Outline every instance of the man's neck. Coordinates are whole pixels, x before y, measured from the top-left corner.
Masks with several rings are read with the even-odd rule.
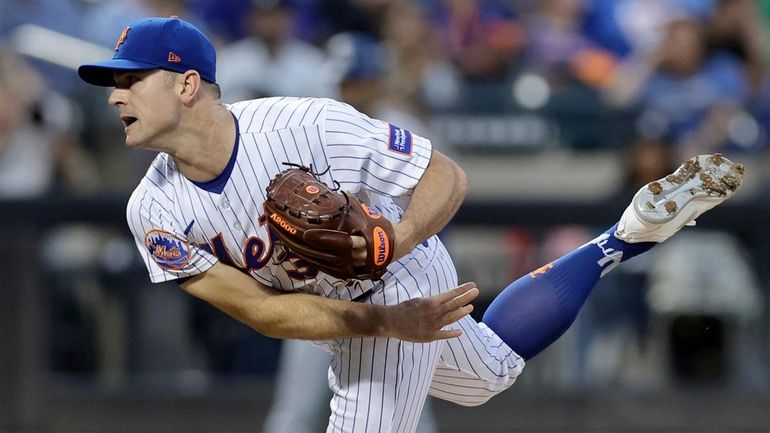
[[[234,120],[230,112],[222,105],[217,105],[203,115],[191,118],[183,128],[185,132],[182,138],[185,144],[171,155],[180,171],[188,179],[199,182],[204,182],[214,179],[224,170],[230,159],[234,147],[236,130]]]

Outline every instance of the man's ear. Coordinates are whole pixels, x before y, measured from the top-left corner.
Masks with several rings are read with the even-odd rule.
[[[199,73],[194,70],[189,70],[180,74],[180,83],[179,94],[182,101],[186,104],[192,101],[202,91],[203,83]]]

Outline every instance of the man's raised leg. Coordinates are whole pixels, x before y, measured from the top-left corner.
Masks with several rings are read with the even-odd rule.
[[[651,182],[637,192],[619,222],[595,239],[570,253],[516,280],[497,296],[485,313],[483,322],[507,343],[513,350],[526,359],[530,359],[558,339],[574,321],[579,311],[598,280],[618,264],[650,249],[657,243],[663,242],[686,225],[693,225],[696,218],[733,195],[740,185],[743,177],[743,166],[732,162],[718,154],[691,157],[673,173],[662,179]]]

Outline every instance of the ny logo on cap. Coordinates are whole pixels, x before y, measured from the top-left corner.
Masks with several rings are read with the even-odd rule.
[[[124,28],[120,36],[114,49],[114,51],[118,51],[120,47],[125,41],[127,37],[130,27],[126,26],[128,27]]]

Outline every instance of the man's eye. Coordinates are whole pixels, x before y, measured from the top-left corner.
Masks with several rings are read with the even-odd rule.
[[[117,80],[116,81],[117,87],[122,88],[128,88],[130,87],[137,82],[140,81],[139,77],[135,76],[124,76]]]

